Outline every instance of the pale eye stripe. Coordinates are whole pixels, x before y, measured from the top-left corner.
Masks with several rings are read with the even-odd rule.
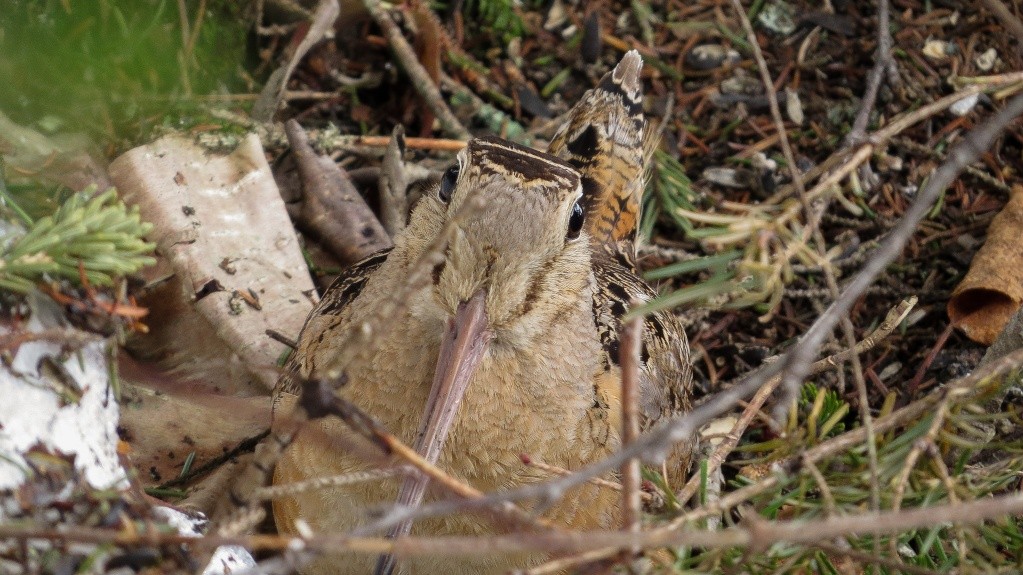
[[[580,177],[577,171],[562,160],[550,155],[503,141],[489,138],[479,138],[469,143],[470,162],[483,171],[507,175],[516,179],[521,185],[534,186],[551,186],[555,188],[576,188]]]

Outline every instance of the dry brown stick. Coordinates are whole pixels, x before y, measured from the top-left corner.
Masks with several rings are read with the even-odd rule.
[[[926,447],[932,461],[946,489],[950,503],[956,504],[960,501],[955,489],[955,485],[951,478],[947,467],[941,455],[941,453],[934,439],[930,439]],[[964,531],[961,526],[957,526],[956,531],[959,544],[957,548],[961,562],[965,560],[969,550]]]
[[[825,504],[825,510],[828,516],[832,517],[837,515],[838,507],[826,479],[814,462],[806,458],[801,461],[817,485]]]
[[[622,335],[619,360],[621,368],[621,398],[622,420],[621,440],[623,447],[632,444],[639,437],[639,419],[638,415],[639,393],[639,374],[640,350],[642,339],[643,319],[638,317],[626,322]],[[630,459],[623,463],[621,470],[622,482],[622,525],[625,530],[636,532],[640,530],[641,509],[640,488],[640,460]]]
[[[845,138],[845,147],[851,147],[862,143],[866,138],[866,129],[876,101],[882,78],[886,72],[894,69],[895,63],[891,56],[892,40],[890,31],[889,0],[878,0],[877,16],[878,20],[878,43],[875,54],[875,63],[868,75],[867,84],[861,103],[860,109],[854,120],[853,127]]]
[[[793,182],[804,204],[804,210],[809,221],[811,214],[811,209],[805,199],[805,190],[785,128],[770,72],[759,45],[758,40],[744,9],[738,0],[730,0],[733,8],[742,25],[755,60],[765,89],[771,114],[783,153]]]
[[[332,552],[348,551],[361,554],[431,555],[436,557],[475,556],[484,548],[489,553],[521,553],[525,552],[578,553],[613,547],[638,547],[649,549],[676,546],[705,549],[738,547],[761,549],[777,543],[817,544],[822,540],[865,534],[893,534],[908,530],[945,524],[971,525],[1002,517],[1023,515],[1023,494],[1014,493],[963,503],[880,513],[868,512],[818,520],[756,521],[719,531],[645,531],[637,533],[622,531],[520,533],[485,537],[461,536],[407,537],[397,539],[324,534],[303,538],[262,535],[235,537],[209,536],[197,538],[148,530],[118,530],[81,527],[71,531],[10,523],[0,525],[0,538],[23,541],[42,540],[94,543],[108,543],[131,547],[186,544],[193,547],[211,548],[222,545],[241,545],[254,550],[282,550],[298,547],[309,551]]]
[[[571,568],[585,565],[610,558],[619,552],[617,548],[604,548],[580,553],[552,560],[520,572],[523,575],[545,575],[572,572],[578,572],[580,570],[570,571]]]
[[[807,192],[811,199],[840,182],[873,154],[874,150],[916,123],[944,111],[957,102],[966,98],[992,90],[992,86],[1011,87],[1023,82],[1023,71],[973,78],[957,78],[951,82],[955,85],[964,85],[962,89],[938,100],[897,116],[887,125],[872,133],[863,144],[854,149],[841,149],[826,160],[806,173],[803,178],[804,182],[824,176],[814,187]],[[763,204],[768,205],[776,204],[791,194],[791,187],[784,186]]]
[[[527,455],[523,455],[522,460],[524,465],[554,474],[562,476],[570,475],[573,471],[539,461],[533,459]],[[620,483],[597,477],[593,477],[587,483],[620,492],[623,491],[623,485]],[[654,500],[654,496],[646,492],[640,491],[640,496],[643,500],[648,502]]]
[[[405,137],[405,144],[408,149],[415,149],[458,152],[466,146],[466,141],[455,139],[427,138],[417,137]],[[353,144],[374,147],[385,147],[390,143],[390,138],[382,136],[353,136]]]
[[[354,263],[372,254],[392,246],[391,240],[375,215],[362,198],[341,168],[328,158],[317,155],[310,145],[306,134],[296,121],[290,119],[284,126],[295,157],[302,183],[303,198],[297,219],[305,229],[316,234],[340,260],[348,264]]]
[[[320,0],[312,18],[309,28],[287,63],[274,71],[264,86],[258,99],[251,110],[251,117],[260,122],[269,122],[275,115],[281,101],[281,97],[292,74],[305,54],[331,30],[340,12],[339,0]]]
[[[363,0],[365,6],[374,20],[381,29],[400,64],[412,81],[414,87],[440,122],[442,129],[453,137],[464,140],[470,139],[470,134],[461,124],[444,101],[440,91],[418,60],[413,49],[406,40],[398,26],[380,4],[378,0]]]
[[[808,234],[813,236],[827,285],[833,300],[838,298],[839,290],[836,278],[826,256],[826,243],[819,226],[821,217],[827,207],[826,201],[816,208],[812,205],[803,184],[802,177],[798,170],[781,114],[769,69],[761,51],[751,23],[738,0],[731,0],[733,7],[743,26],[764,84],[772,117],[789,171],[805,214],[806,223],[800,234],[800,243],[807,244]],[[868,436],[868,458],[871,475],[871,497],[872,509],[877,510],[880,506],[880,489],[877,483],[878,468],[876,448],[864,377],[858,355],[854,354],[849,357],[853,369],[854,377],[860,396],[860,411]],[[782,419],[782,412],[793,405],[802,381],[792,373],[782,375],[783,398],[777,404],[776,419]],[[856,344],[854,326],[847,316],[843,315],[841,322],[846,347],[853,348]]]
[[[907,486],[912,472],[915,467],[920,456],[932,446],[936,437],[945,421],[951,396],[946,395],[938,405],[930,425],[924,436],[919,440],[915,441],[906,457],[899,475],[895,484],[895,490],[892,498],[891,509],[896,511],[900,509]],[[951,486],[946,482],[950,503],[958,503],[958,498]],[[960,538],[958,549],[961,555],[965,550],[965,538],[959,530],[956,535]],[[897,542],[893,538],[890,542],[890,547],[893,553],[897,555]]]
[[[815,208],[811,203],[803,184],[801,175],[798,170],[781,114],[769,69],[761,51],[751,24],[738,0],[731,0],[734,9],[743,25],[765,87],[771,113],[787,165],[805,214],[806,223],[800,235],[802,243],[806,244],[808,232],[813,236],[828,289],[833,300],[840,296],[837,280],[826,256],[826,243],[819,226],[821,217],[827,207],[826,202]],[[859,398],[860,417],[867,432],[867,447],[871,484],[871,508],[877,511],[880,507],[880,487],[878,483],[878,458],[866,384],[858,354],[852,354],[849,358]],[[782,382],[783,396],[777,404],[776,419],[782,419],[783,412],[793,405],[802,382],[800,378],[783,375]],[[853,348],[856,344],[854,327],[848,316],[843,314],[840,322],[846,347]],[[890,47],[879,46],[879,59],[887,59]],[[881,0],[884,11],[884,29],[887,33],[887,0]]]
[[[811,374],[817,374],[827,370],[839,367],[850,356],[860,354],[874,347],[896,329],[917,303],[915,296],[904,301],[888,312],[885,318],[873,332],[851,348],[815,362],[811,368]],[[776,376],[767,381],[749,402],[739,418],[708,460],[707,469],[708,474],[716,471],[735,447],[749,425],[780,382],[780,377]],[[681,505],[687,503],[700,487],[700,476],[696,474],[675,494]]]
[[[935,171],[904,214],[867,261],[862,269],[854,276],[840,296],[833,302],[810,328],[793,350],[784,357],[785,373],[782,380],[801,381],[808,371],[810,363],[824,341],[860,296],[883,270],[898,256],[920,222],[926,215],[937,198],[959,174],[965,166],[973,162],[992,145],[995,139],[1023,110],[1023,95],[1018,95],[1007,102],[1003,109],[966,134],[949,152],[949,160]]]

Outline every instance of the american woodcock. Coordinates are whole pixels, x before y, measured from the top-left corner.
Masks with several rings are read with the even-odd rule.
[[[306,323],[288,368],[305,378],[343,373],[348,383],[338,391],[451,474],[484,491],[500,490],[549,478],[521,461],[521,454],[571,470],[603,457],[620,448],[621,409],[618,340],[624,314],[636,302],[649,301],[656,293],[637,276],[632,257],[643,175],[643,128],[639,55],[632,51],[574,108],[546,154],[493,138],[472,139],[435,189],[419,202],[392,249],[374,255],[351,267],[328,289]],[[320,532],[348,532],[366,520],[367,510],[397,501],[416,503],[422,486],[401,477],[303,492],[274,502],[274,517],[281,532],[294,533],[298,519]],[[689,408],[691,373],[687,340],[679,322],[671,314],[655,313],[646,317],[641,358],[641,415],[644,427]],[[373,469],[372,448],[341,422],[328,417],[305,426],[277,464],[275,485]],[[578,529],[617,528],[620,494],[588,484],[571,491],[544,514],[547,520]],[[482,555],[468,560],[408,558],[400,562],[403,573],[474,573],[500,571],[542,558]],[[502,530],[485,517],[465,515],[416,521],[412,533],[483,534]],[[361,557],[324,557],[306,569],[307,573],[367,573],[376,559]],[[688,466],[691,445],[679,445],[667,460],[669,473],[676,481]],[[365,331],[384,308],[398,310],[396,319],[366,337]],[[435,252],[426,282],[408,284],[408,277]],[[283,377],[280,392],[285,398],[298,392],[298,378]]]

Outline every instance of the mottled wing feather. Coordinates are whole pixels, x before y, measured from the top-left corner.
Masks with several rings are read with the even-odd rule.
[[[311,321],[329,316],[340,318],[344,315],[350,305],[360,294],[366,283],[376,270],[385,262],[392,248],[388,248],[370,255],[346,268],[325,291],[319,303],[310,314],[306,321],[305,326],[309,325]],[[301,390],[300,382],[290,374],[299,371],[302,359],[309,355],[308,350],[303,347],[317,342],[310,342],[304,327],[298,341],[300,347],[291,354],[285,368],[288,373],[280,377],[274,395],[282,393],[300,394]],[[321,329],[318,334],[321,338],[330,335],[330,330]]]
[[[587,92],[569,113],[568,118],[551,141],[547,152],[565,160],[580,171],[583,188],[583,207],[586,218],[585,228],[595,244],[635,240],[643,189],[644,159],[644,123],[641,86],[639,78],[642,60],[638,52],[632,51],[625,55],[616,68],[604,76],[597,87]]]
[[[634,302],[646,302],[656,297],[655,291],[641,279],[631,255],[634,250],[644,183],[645,159],[644,120],[642,108],[642,88],[639,76],[643,61],[638,52],[632,51],[575,105],[550,144],[548,152],[569,162],[580,172],[583,188],[583,207],[586,218],[585,229],[591,237],[596,288],[593,301],[594,320],[603,347],[605,372],[595,378],[597,397],[617,397],[620,393],[619,340],[624,316]],[[644,321],[640,376],[641,394],[641,425],[645,430],[660,420],[688,411],[691,407],[692,372],[686,335],[680,321],[672,313],[658,312],[647,316]],[[688,466],[693,443],[678,444],[668,459],[676,471],[684,471]]]
[[[684,329],[677,317],[669,312],[654,312],[644,318],[640,373],[641,428],[645,430],[662,420],[689,411],[691,407],[692,374],[689,346]],[[657,293],[638,276],[630,256],[615,245],[607,245],[595,249],[593,265],[597,288],[593,300],[594,319],[604,352],[605,373],[620,374],[620,340],[624,316],[635,302],[647,302],[656,297]],[[677,445],[668,459],[676,472],[681,473],[688,469],[693,441]],[[612,385],[620,385],[620,376],[610,378],[598,377],[598,381],[608,381]],[[608,389],[605,393],[618,396],[618,389]]]
[[[692,382],[689,347],[684,329],[677,317],[662,311],[649,314],[644,318],[643,339],[640,356],[643,375],[642,401],[644,428],[664,417],[689,410]],[[594,255],[593,264],[597,287],[593,302],[595,321],[604,351],[604,362],[607,369],[619,368],[619,348],[623,317],[635,302],[645,303],[657,296],[656,292],[637,275],[628,256],[612,246],[608,246],[600,253]]]

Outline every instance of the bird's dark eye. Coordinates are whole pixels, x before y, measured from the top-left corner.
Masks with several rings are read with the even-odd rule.
[[[573,207],[568,224],[567,239],[572,240],[578,238],[582,229],[584,221],[584,214],[580,204],[576,202]]]
[[[444,173],[441,179],[439,191],[439,196],[440,200],[446,203],[450,200],[458,179],[460,169],[457,163],[448,168]]]

